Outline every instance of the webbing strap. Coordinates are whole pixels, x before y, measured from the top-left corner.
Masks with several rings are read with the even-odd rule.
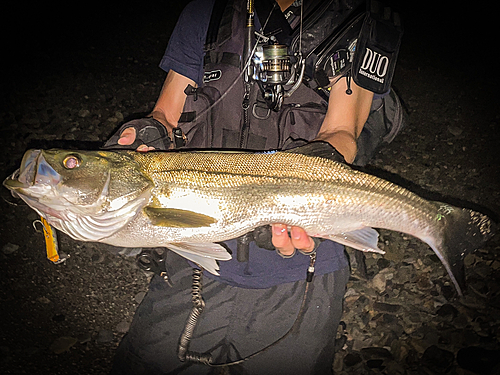
[[[240,68],[240,60],[241,60],[239,55],[235,53],[226,52],[222,52],[208,51],[204,58],[204,65],[209,63],[214,64],[226,64]]]

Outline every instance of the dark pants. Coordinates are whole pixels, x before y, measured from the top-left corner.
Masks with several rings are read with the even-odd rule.
[[[280,285],[267,289],[248,289],[235,287],[204,278],[203,294],[206,306],[195,329],[189,350],[203,353],[208,351],[212,354],[214,363],[224,363],[240,359],[257,351],[274,342],[287,332],[294,323],[304,295],[305,280]],[[177,358],[178,341],[192,306],[191,297],[192,270],[183,258],[169,252],[168,258],[175,258],[177,272],[170,276],[174,287],[169,287],[161,278],[155,277],[146,296],[138,308],[130,329],[117,350],[112,374],[214,374],[221,370],[204,365],[184,363]],[[304,315],[298,330],[288,336],[278,344],[242,364],[228,367],[230,374],[331,374],[334,351],[334,340],[342,312],[342,301],[350,271],[347,267],[333,273],[314,277],[309,289]]]

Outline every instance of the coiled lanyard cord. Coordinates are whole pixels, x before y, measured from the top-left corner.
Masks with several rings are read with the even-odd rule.
[[[200,353],[189,351],[189,345],[198,320],[205,306],[202,296],[202,269],[193,268],[192,285],[192,300],[193,306],[183,331],[180,337],[178,349],[178,357],[181,361],[185,361],[194,363],[207,365],[213,367],[220,367],[238,365],[264,352],[282,341],[298,328],[302,319],[305,309],[309,288],[314,275],[316,256],[315,251],[310,257],[310,263],[307,271],[306,282],[301,304],[299,311],[292,326],[285,334],[275,341],[267,346],[252,354],[239,360],[218,364],[214,363],[210,353]]]

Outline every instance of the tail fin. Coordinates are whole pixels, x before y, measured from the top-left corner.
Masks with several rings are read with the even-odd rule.
[[[455,207],[439,202],[435,202],[438,207],[438,221],[444,220],[443,231],[443,239],[440,249],[433,248],[436,253],[441,259],[451,278],[456,288],[459,295],[463,295],[462,291],[465,289],[465,273],[463,261],[466,255],[477,249],[490,238],[494,235],[497,225],[487,216],[481,213],[468,209]]]

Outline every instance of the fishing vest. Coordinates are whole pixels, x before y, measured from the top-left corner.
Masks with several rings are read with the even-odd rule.
[[[300,47],[305,60],[305,75],[298,89],[286,99],[278,112],[269,109],[256,82],[244,83],[242,71],[245,63],[242,58],[245,38],[247,13],[246,0],[216,0],[212,12],[205,43],[204,73],[203,84],[198,89],[190,86],[186,89],[187,99],[178,125],[187,137],[186,148],[219,148],[261,150],[287,149],[307,143],[316,137],[327,112],[329,76],[348,76],[348,83],[351,77],[358,85],[383,96],[375,96],[369,116],[358,142],[358,155],[354,164],[364,166],[387,137],[386,133],[393,129],[401,129],[403,122],[403,111],[399,100],[393,91],[388,95],[402,36],[402,28],[397,13],[392,13],[375,1],[371,2],[368,10],[364,0],[305,0],[302,34],[297,26],[293,31],[278,7],[267,17],[275,0],[257,0],[255,6],[261,23],[265,20],[264,34],[275,36],[279,43],[288,45],[292,53]]]
[[[251,83],[245,93],[245,82],[241,73],[244,63],[242,59],[247,12],[245,0],[215,1],[205,46],[204,73],[203,86],[196,88],[189,87],[186,91],[187,99],[178,125],[186,136],[188,148],[230,148],[256,150],[282,149],[302,144],[315,138],[321,126],[327,110],[327,99],[318,92],[304,83],[289,97],[285,98],[281,110],[277,112],[270,110],[264,101],[261,91],[255,82]],[[327,30],[325,23],[332,22],[341,23],[341,16],[353,10],[347,8],[342,11],[337,10],[333,18],[333,12],[323,12],[325,17],[313,20],[303,32],[303,44],[306,53],[323,41]],[[293,35],[283,33],[287,43],[291,45],[299,38],[293,39]],[[273,12],[278,13],[286,21],[279,8]],[[259,15],[261,22],[266,15]],[[321,1],[316,3],[334,3]]]

